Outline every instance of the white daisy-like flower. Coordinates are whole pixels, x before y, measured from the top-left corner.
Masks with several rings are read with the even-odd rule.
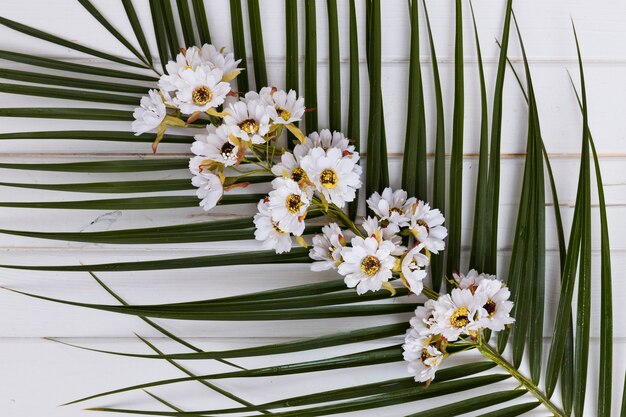
[[[227,166],[231,166],[237,164],[239,157],[239,147],[234,144],[229,138],[228,132],[228,128],[224,126],[216,127],[212,125],[207,125],[206,130],[207,134],[195,135],[194,137],[195,141],[192,145],[191,149],[194,154],[205,157],[213,161]]]
[[[156,90],[153,89],[149,91],[149,95],[141,98],[140,107],[137,107],[134,111],[133,116],[135,120],[131,126],[136,135],[142,134],[157,128],[163,121],[166,116],[166,107],[160,93]]]
[[[429,204],[419,200],[412,208],[410,214],[410,221],[402,226],[406,225],[410,228],[411,232],[417,241],[424,244],[425,248],[433,253],[437,253],[441,250],[445,249],[445,244],[444,240],[448,233],[443,224],[445,220],[439,209],[431,209]]]
[[[360,188],[362,184],[360,178],[362,172],[361,167],[357,164],[358,156],[355,158],[343,157],[340,149],[336,148],[332,148],[325,152],[323,148],[313,148],[301,161],[301,166],[305,171],[310,179],[315,185],[317,189],[329,202],[334,204],[340,208],[344,207],[346,203],[354,200],[356,195],[356,190]]]
[[[304,219],[310,203],[307,193],[300,189],[297,183],[291,179],[277,178],[272,181],[273,190],[269,194],[269,207],[271,215],[273,221],[277,223],[281,230],[300,236],[304,232],[305,224]]]
[[[326,151],[332,148],[338,148],[344,156],[350,156],[355,155],[358,159],[358,152],[355,152],[355,148],[343,134],[343,133],[336,131],[332,132],[328,129],[324,129],[319,132],[314,132],[309,134],[305,143],[299,144],[294,147],[294,153],[297,159],[300,159],[307,155],[313,148],[321,148]]]
[[[427,336],[432,335],[431,326],[433,322],[434,318],[433,313],[435,306],[435,300],[427,300],[423,306],[418,306],[415,311],[415,315],[410,319],[411,330],[415,332],[421,336]]]
[[[414,375],[415,381],[420,382],[425,382],[433,380],[437,371],[441,365],[444,359],[444,354],[434,346],[429,344],[430,338],[415,337],[411,332],[407,336],[403,345],[403,357],[408,363],[408,370],[410,374]]]
[[[479,274],[474,268],[465,275],[459,272],[453,272],[453,277],[459,288],[464,289],[470,289],[474,293],[476,289],[482,280],[487,279],[495,279],[495,276],[486,274]]]
[[[228,113],[224,118],[224,124],[228,127],[231,134],[245,141],[250,141],[254,144],[260,144],[265,143],[264,136],[268,134],[270,127],[270,116],[267,107],[258,100],[251,100],[247,101],[240,101],[229,105],[227,112]]]
[[[246,99],[257,99],[267,105],[273,123],[278,124],[287,124],[300,121],[305,111],[304,101],[303,97],[298,97],[296,91],[292,90],[288,92],[271,87],[263,87],[258,93],[254,92],[250,92],[245,95]]]
[[[479,321],[482,327],[488,328],[494,331],[500,331],[504,330],[505,326],[511,324],[516,320],[509,315],[513,306],[513,302],[509,301],[510,295],[509,289],[500,281],[496,279],[483,279],[478,285],[475,292],[475,296],[483,303],[482,307],[478,310]]]
[[[336,269],[341,262],[341,250],[346,244],[344,233],[336,223],[331,223],[322,227],[322,233],[313,237],[313,246],[308,255],[315,261],[311,265],[311,271],[320,271],[332,269]]]
[[[262,245],[264,249],[274,249],[278,254],[288,252],[292,249],[292,240],[291,235],[280,228],[277,223],[272,220],[271,214],[269,208],[269,202],[265,200],[262,200],[257,204],[258,212],[254,217],[254,223],[256,227],[255,232],[255,239],[263,242]]]
[[[199,204],[205,211],[208,211],[215,207],[222,196],[224,191],[223,189],[223,185],[220,178],[216,175],[209,171],[199,170],[197,174],[192,179],[192,184],[196,187],[198,187],[196,194],[201,200]]]
[[[391,242],[395,245],[395,249],[390,253],[393,255],[398,256],[402,255],[406,251],[406,247],[402,245],[402,238],[387,228],[383,228],[377,218],[369,217],[363,221],[362,226],[366,233],[367,237],[374,237],[378,240],[382,239],[387,240]]]
[[[480,328],[480,324],[477,319],[477,314],[482,305],[479,299],[468,289],[463,289],[455,288],[448,294],[443,295],[434,303],[432,330],[434,334],[440,334],[451,342],[458,340],[459,336],[463,334],[467,334]]]
[[[174,106],[180,109],[182,113],[189,114],[196,112],[204,112],[211,108],[215,108],[223,103],[226,96],[230,91],[231,88],[229,83],[221,81],[222,77],[222,72],[218,69],[211,70],[207,68],[200,67],[195,69],[184,69],[174,81],[176,89],[171,100]]]
[[[224,48],[219,50],[210,44],[205,44],[200,48],[194,46],[188,49],[187,50],[185,55],[187,64],[193,68],[201,66],[205,66],[211,69],[218,69],[222,71],[223,76],[222,81],[229,81],[236,77],[242,70],[237,67],[241,60],[234,60],[234,53],[226,53]]]
[[[429,258],[421,252],[424,248],[423,243],[415,246],[409,251],[407,253],[402,260],[401,265],[402,276],[403,276],[409,286],[409,288],[414,294],[419,295],[423,289],[423,281],[427,275],[427,267],[429,263]]]
[[[381,222],[384,226],[393,230],[397,233],[401,225],[405,225],[410,221],[411,215],[411,209],[417,201],[415,197],[407,198],[407,192],[401,189],[394,191],[388,187],[383,190],[382,195],[375,191],[367,201],[368,207],[380,218]]]
[[[372,237],[364,239],[358,236],[351,239],[351,247],[342,247],[341,254],[344,262],[339,265],[338,272],[345,277],[344,281],[349,288],[356,288],[358,294],[362,294],[368,291],[377,291],[381,289],[384,282],[387,282],[392,276],[392,270],[397,260],[391,254],[395,247],[393,243],[384,240],[379,242],[378,240]]]
[[[281,162],[276,164],[272,168],[272,173],[278,177],[290,178],[300,184],[302,180],[306,181],[308,177],[305,171],[300,166],[299,162],[295,158],[293,154],[289,152],[285,152],[281,157]]]

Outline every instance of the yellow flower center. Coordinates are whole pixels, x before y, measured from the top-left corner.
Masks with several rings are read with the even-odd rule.
[[[309,178],[308,177],[306,173],[302,168],[298,167],[293,170],[291,174],[291,179],[295,181],[296,182],[300,182],[301,180],[305,180]]]
[[[401,215],[404,215],[405,213],[405,212],[402,208],[396,207],[391,207],[390,210],[391,213],[395,212]]]
[[[335,187],[337,185],[338,181],[338,177],[335,171],[331,169],[326,169],[321,172],[320,177],[320,181],[322,185],[326,188],[331,189]]]
[[[458,309],[454,312],[450,318],[450,324],[458,328],[466,326],[469,322],[469,312],[467,308],[463,307]]]
[[[381,264],[379,260],[375,256],[369,255],[362,260],[361,265],[361,271],[368,276],[372,276],[376,274],[380,269]]]
[[[432,357],[432,356],[428,351],[427,349],[423,349],[421,353],[421,361],[424,362],[428,359]]]
[[[487,312],[489,316],[489,317],[493,317],[495,315],[496,309],[496,304],[493,300],[489,299],[488,300],[486,303],[483,307]]]
[[[286,202],[286,206],[289,212],[293,214],[295,214],[299,212],[300,208],[303,204],[300,195],[296,194],[292,194],[287,197]]]
[[[284,120],[287,121],[291,117],[291,113],[287,110],[283,108],[279,107],[276,107],[277,114]]]
[[[204,86],[200,86],[195,89],[192,93],[192,98],[194,102],[198,105],[204,105],[210,102],[212,98],[212,91],[208,87]]]
[[[253,134],[257,132],[259,130],[259,126],[257,122],[253,119],[246,119],[239,123],[238,125],[240,129],[249,134]]]

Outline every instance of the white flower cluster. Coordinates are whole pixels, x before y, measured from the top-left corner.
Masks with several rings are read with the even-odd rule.
[[[296,92],[292,90],[288,92],[265,86],[259,93],[249,92],[244,97],[228,106],[224,113],[223,123],[218,127],[208,125],[204,134],[196,135],[192,150],[195,155],[190,162],[190,170],[194,175],[193,184],[198,187],[197,194],[201,201],[201,205],[205,210],[209,210],[215,206],[223,194],[223,180],[218,181],[224,168],[239,165],[246,152],[252,144],[262,144],[276,137],[272,135],[280,126],[299,121],[304,113],[304,99],[297,97]]]
[[[446,350],[449,344],[472,343],[483,329],[489,329],[493,331],[500,331],[515,321],[509,314],[514,304],[509,300],[510,292],[502,282],[491,275],[480,274],[473,269],[466,275],[454,274],[456,287],[448,294],[441,295],[437,300],[430,300],[416,309],[415,315],[410,321],[411,327],[407,333],[403,347],[405,360],[409,362],[408,368],[410,373],[414,375],[416,381],[425,382],[434,379],[435,374],[447,355]]]
[[[230,81],[234,79],[242,71],[237,66],[241,60],[235,60],[233,54],[216,49],[213,45],[206,44],[200,48],[194,46],[178,54],[175,61],[170,61],[166,66],[166,74],[162,75],[158,82],[159,90],[151,90],[148,96],[142,98],[139,108],[135,109],[132,129],[138,135],[156,129],[163,125],[167,115],[166,108],[176,109],[184,114],[192,114],[196,112],[205,112],[224,103],[227,96],[231,91]]]
[[[197,194],[201,201],[200,206],[206,210],[213,208],[227,189],[238,186],[245,186],[245,183],[225,185],[224,168],[238,166],[252,145],[264,144],[280,135],[280,129],[285,126],[297,136],[302,134],[293,124],[301,119],[305,111],[304,100],[293,90],[287,92],[271,87],[264,87],[258,92],[249,92],[238,100],[227,101],[227,96],[238,96],[230,84],[242,70],[238,66],[241,60],[235,60],[233,54],[216,49],[213,45],[206,44],[200,48],[194,46],[178,54],[175,60],[166,64],[166,72],[158,81],[159,90],[151,90],[148,95],[141,99],[140,106],[135,110],[132,128],[137,135],[157,129],[157,135],[153,150],[163,136],[167,125],[185,127],[205,114],[222,120],[208,124],[204,132],[195,136],[192,152],[197,155],[190,160],[189,168],[193,175],[192,184],[198,188]],[[216,107],[224,105],[224,112],[218,112]],[[180,115],[190,115],[185,121]]]
[[[394,276],[398,276],[406,287],[416,294],[421,294],[423,287],[423,281],[426,276],[429,263],[429,252],[437,253],[445,248],[444,239],[447,235],[447,229],[443,226],[444,218],[438,209],[430,209],[428,204],[411,197],[407,199],[407,192],[401,189],[394,191],[387,187],[381,194],[375,192],[367,201],[369,208],[375,215],[364,220],[362,226],[365,232],[362,236],[353,236],[348,246],[343,233],[335,223],[323,230],[321,235],[314,237],[310,257],[317,262],[312,263],[312,269],[317,271],[334,268],[342,275],[347,286],[356,289],[359,294],[371,291],[376,291],[389,286],[389,282]],[[403,246],[402,236],[414,237],[410,247]]]
[[[323,130],[309,135],[304,143],[295,145],[293,153],[286,151],[281,155],[281,162],[272,167],[272,173],[278,177],[271,182],[273,188],[268,197],[258,203],[258,214],[253,218],[256,226],[255,236],[257,240],[263,241],[263,247],[281,253],[291,250],[292,236],[301,236],[304,232],[306,216],[310,207],[315,204],[318,208],[333,205],[335,210],[342,210],[347,203],[355,200],[356,192],[361,186],[361,168],[358,164],[359,155],[342,133]],[[330,235],[332,230],[338,229],[337,225],[330,225],[325,228]],[[293,102],[287,94],[285,103]],[[285,121],[291,120],[286,114]],[[292,116],[298,113],[290,112]],[[339,237],[332,237],[333,241]]]

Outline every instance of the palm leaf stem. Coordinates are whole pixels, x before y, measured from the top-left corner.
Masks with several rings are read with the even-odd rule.
[[[523,375],[510,363],[505,359],[494,349],[487,343],[483,341],[480,341],[477,347],[478,351],[484,356],[492,361],[506,371],[525,387],[524,388],[534,396],[552,413],[557,417],[567,417],[567,415],[554,404],[539,388],[539,387],[528,378]]]

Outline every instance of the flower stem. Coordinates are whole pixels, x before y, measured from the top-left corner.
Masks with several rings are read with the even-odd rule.
[[[344,213],[342,209],[335,209],[331,206],[329,209],[329,214],[335,217],[343,223],[347,227],[351,230],[358,236],[363,237],[363,233],[358,229],[353,221]]]
[[[523,375],[511,364],[506,360],[486,342],[481,338],[477,346],[479,352],[502,368],[512,376],[545,406],[555,417],[566,417],[566,414],[550,401],[550,399],[530,380]]]

